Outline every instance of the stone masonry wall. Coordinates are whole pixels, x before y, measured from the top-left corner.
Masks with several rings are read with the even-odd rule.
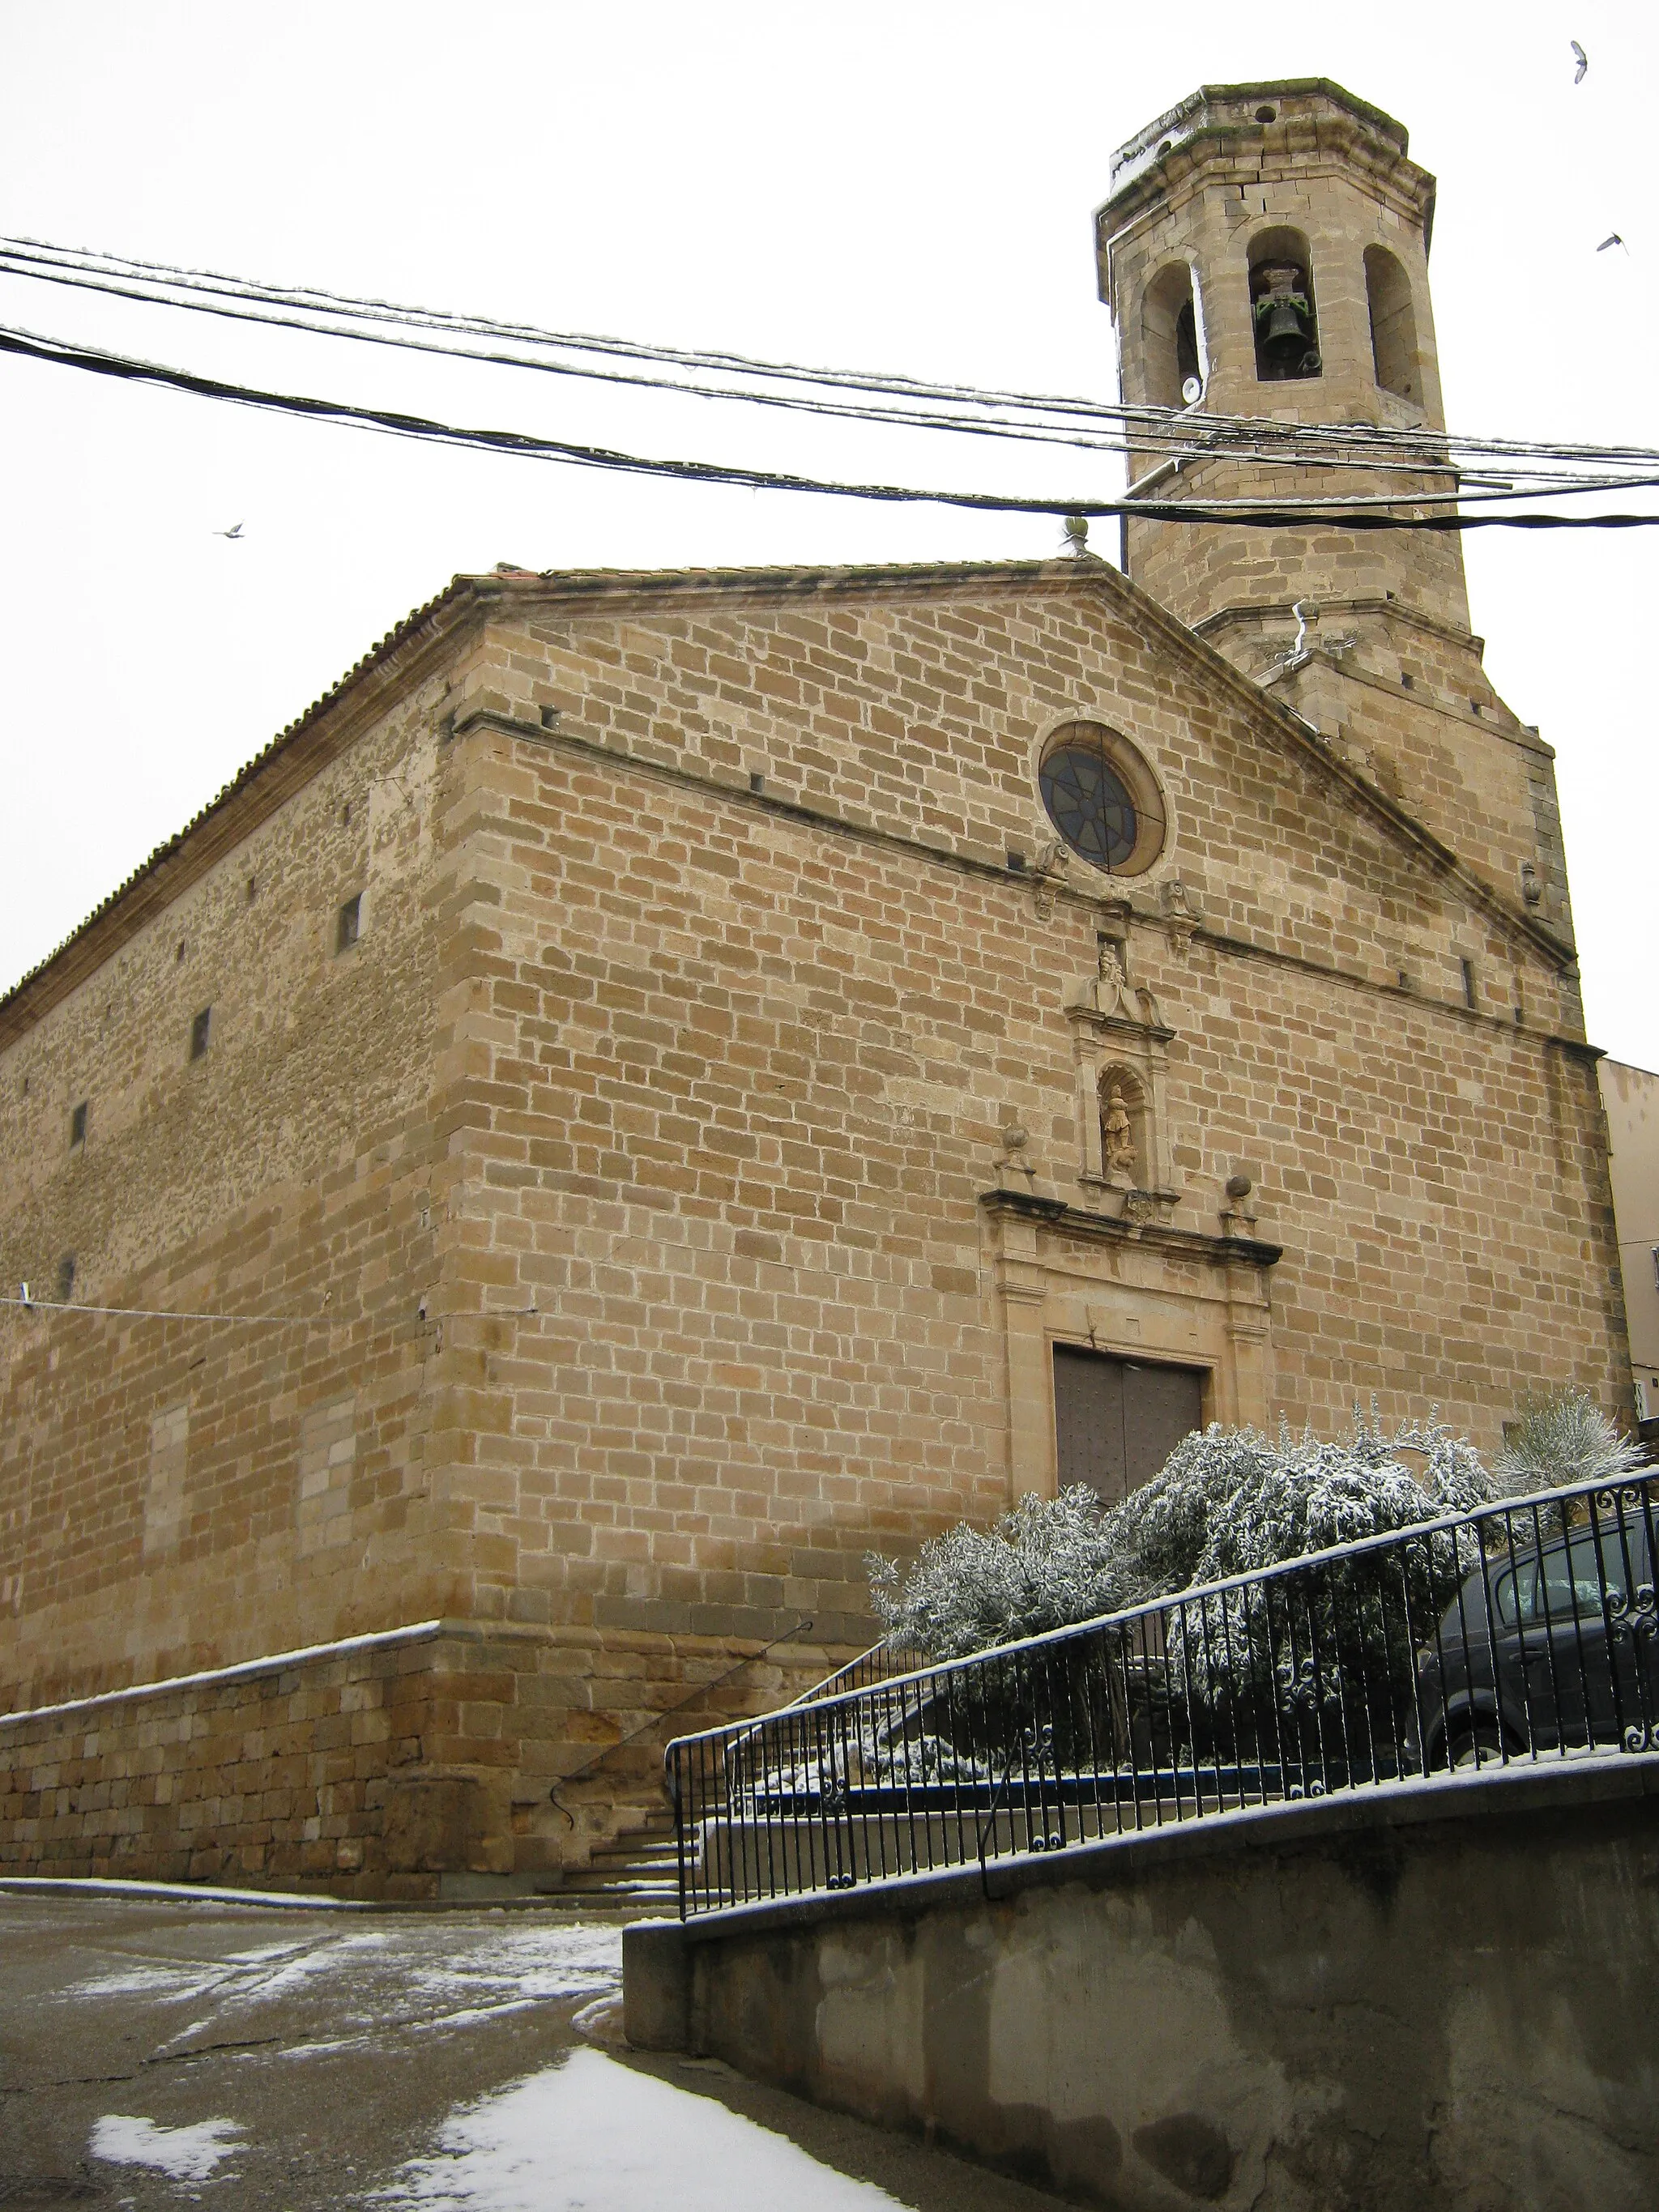
[[[236,1887],[316,1889],[346,1897],[414,1900],[556,1890],[562,1866],[584,1862],[594,1841],[661,1803],[660,1749],[667,1734],[773,1708],[828,1671],[836,1656],[811,1645],[789,1645],[732,1674],[729,1650],[694,1639],[574,1637],[434,1622],[359,1641],[74,1705],[0,1717],[0,1875],[179,1881]],[[562,1793],[568,1820],[548,1799],[555,1778],[641,1729],[637,1743]]]
[[[851,1641],[865,1602],[862,1553],[1000,1509],[1010,1482],[1005,1331],[975,1199],[993,1181],[1000,1129],[1019,1122],[1046,1188],[1076,1197],[1079,1164],[1066,987],[1092,972],[1102,915],[1129,908],[1129,966],[1172,1027],[1167,1104],[1181,1226],[1216,1234],[1225,1177],[1241,1158],[1259,1167],[1261,1233],[1286,1248],[1273,1285],[1272,1408],[1328,1430],[1375,1391],[1387,1414],[1442,1410],[1490,1449],[1524,1389],[1571,1376],[1622,1411],[1623,1334],[1592,1066],[1554,1031],[1573,1012],[1557,966],[1420,858],[1242,697],[1235,704],[1129,619],[1115,580],[1069,566],[1026,583],[742,608],[689,604],[611,617],[555,606],[501,625],[456,730],[479,989],[444,1043],[468,1165],[448,1357],[465,1379],[477,1601],[522,1618],[754,1634],[796,1606]],[[1165,788],[1171,827],[1166,858],[1132,885],[1036,884],[1007,860],[1042,849],[1032,762],[1046,729],[1073,714],[1100,714],[1140,744]],[[1205,925],[1189,947],[1167,927],[1160,886],[1178,875]],[[1479,1011],[1462,1005],[1463,957],[1484,979]]]
[[[1623,1413],[1629,1392],[1599,1103],[1564,959],[1422,844],[1296,724],[1097,563],[773,580],[489,580],[496,610],[217,865],[8,1048],[0,1068],[9,1125],[0,1267],[35,1280],[72,1250],[81,1304],[284,1317],[281,1329],[41,1311],[6,1322],[0,1381],[0,1611],[11,1701],[27,1706],[422,1619],[465,1623],[495,1651],[472,1721],[415,1729],[450,1873],[530,1882],[605,1828],[626,1792],[585,1790],[568,1830],[545,1791],[634,1711],[661,1711],[682,1666],[711,1677],[788,1628],[842,1653],[870,1640],[863,1556],[1003,1509],[1013,1470],[1008,1315],[983,1208],[1008,1126],[1022,1126],[1042,1190],[1086,1207],[1068,996],[1096,972],[1105,927],[1170,1029],[1164,1109],[1176,1230],[1218,1239],[1227,1176],[1249,1163],[1261,1236],[1285,1248],[1272,1282],[1266,1407],[1330,1431],[1375,1391],[1386,1414],[1442,1410],[1489,1448],[1524,1389],[1572,1378]],[[1170,832],[1155,867],[1127,884],[1057,860],[1035,773],[1048,732],[1097,715],[1139,746],[1162,787]],[[331,1831],[252,1831],[224,1810],[295,1784],[242,1776],[228,1723],[211,1799],[229,1851],[276,1852],[283,1880],[375,1875],[300,1863]],[[1130,1279],[1097,1239],[1095,1268],[1108,1351],[1137,1347]],[[367,881],[362,940],[337,956],[325,927]],[[363,1796],[330,1801],[370,1843],[380,1815]],[[216,1007],[209,1054],[186,1056],[197,1005]],[[77,1090],[93,1108],[72,1157],[66,1117]],[[454,1863],[475,1827],[490,1864]]]
[[[1273,677],[1273,693],[1312,721],[1345,757],[1511,900],[1523,896],[1522,869],[1531,865],[1540,896],[1537,915],[1567,943],[1573,933],[1551,748],[1498,697],[1480,665],[1480,642],[1387,602],[1324,603],[1318,633],[1351,641],[1320,653],[1310,666]],[[1289,605],[1226,612],[1200,626],[1207,641],[1258,681],[1291,653],[1298,627]]]
[[[423,1395],[434,1335],[419,1310],[440,1270],[444,1221],[432,1187],[436,1139],[429,1119],[437,954],[429,904],[442,860],[432,841],[439,681],[397,702],[0,1054],[0,1279],[44,1300],[141,1310],[138,1316],[49,1310],[0,1314],[0,1621],[9,1698],[27,1705],[453,1610],[452,1593],[428,1557]],[[358,940],[337,950],[340,906],[360,898]],[[192,1022],[210,1007],[208,1050],[191,1058]],[[229,1322],[141,1317],[143,1313],[253,1316]],[[71,1109],[88,1102],[85,1140],[71,1146]]]

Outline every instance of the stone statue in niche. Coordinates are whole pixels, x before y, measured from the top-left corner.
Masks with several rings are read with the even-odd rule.
[[[1107,1182],[1121,1186],[1134,1187],[1137,1152],[1133,1127],[1121,1085],[1112,1083],[1104,1097],[1101,1113],[1103,1170]]]
[[[1096,1011],[1103,1016],[1134,1019],[1136,1012],[1131,1000],[1122,946],[1110,936],[1102,935],[1098,941],[1097,973],[1093,994]]]

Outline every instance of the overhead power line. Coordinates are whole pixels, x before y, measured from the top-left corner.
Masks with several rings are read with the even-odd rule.
[[[1127,453],[1143,461],[1164,456],[1396,473],[1462,473],[1466,491],[1477,482],[1499,496],[1626,488],[1630,471],[1659,471],[1659,449],[1462,436],[1370,423],[1313,424],[932,382],[901,374],[830,369],[576,333],[301,287],[282,286],[28,240],[0,240],[0,273],[92,290],[128,300],[491,366],[581,378],[690,398],[775,408],[897,428]],[[1488,471],[1497,462],[1530,482],[1492,483]],[[516,349],[507,353],[454,343],[462,337]],[[716,384],[686,381],[689,372],[726,380]]]
[[[97,1306],[28,1296],[14,1297],[0,1296],[0,1307],[18,1309],[27,1312],[52,1312],[94,1316],[204,1323],[286,1327],[334,1326],[342,1317],[335,1316],[300,1316],[246,1315]]]
[[[1352,503],[1133,500],[1049,496],[1025,497],[886,483],[831,480],[727,464],[647,456],[515,430],[460,427],[428,417],[364,404],[270,391],[0,325],[0,351],[125,381],[144,383],[266,411],[360,427],[426,442],[564,462],[615,472],[757,489],[773,489],[891,503],[934,504],[992,513],[1102,517],[1124,515],[1182,523],[1230,523],[1292,527],[1310,519],[1352,529],[1451,532],[1485,527],[1628,529],[1659,526],[1659,514],[1401,514]],[[1659,476],[1631,480],[1626,488],[1659,488]]]

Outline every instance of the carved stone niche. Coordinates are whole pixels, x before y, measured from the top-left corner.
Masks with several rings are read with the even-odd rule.
[[[1103,933],[1097,974],[1075,984],[1066,993],[1065,1011],[1073,1036],[1079,1145],[1079,1182],[1085,1206],[1113,1218],[1168,1224],[1180,1195],[1170,1183],[1164,1103],[1167,1048],[1175,1033],[1166,1025],[1152,993],[1130,986],[1124,939]]]

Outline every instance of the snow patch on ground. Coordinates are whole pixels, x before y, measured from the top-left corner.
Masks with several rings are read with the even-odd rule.
[[[596,2051],[582,2050],[564,2063],[454,2114],[444,2127],[441,2155],[413,2162],[379,2201],[383,2207],[431,2207],[431,2212],[641,2212],[648,2206],[672,2206],[679,2212],[900,2212],[898,2201],[872,2185],[851,2179],[818,2163],[793,2143],[711,2101],[627,2068]]]
[[[107,2163],[151,2167],[179,2180],[201,2180],[210,2177],[219,2164],[242,2147],[234,2140],[245,2132],[239,2124],[225,2119],[213,2119],[177,2128],[164,2127],[141,2117],[112,2114],[101,2117],[92,2128],[89,2147],[92,2156]]]
[[[253,1947],[225,1960],[203,1962],[144,1957],[96,1972],[62,1993],[64,2002],[132,1996],[167,2003],[213,2004],[212,2022],[222,2033],[238,2033],[264,2008],[310,1993],[330,2002],[341,2025],[369,2032],[395,2027],[444,2030],[490,2014],[561,2000],[589,1999],[616,1990],[621,1978],[621,1929],[588,1923],[467,1928],[464,1942],[440,1923],[400,1929],[396,1942],[385,1931],[356,1929]],[[335,1994],[343,1982],[347,2001],[340,2007]]]
[[[96,1975],[76,1984],[63,1995],[75,1998],[101,1998],[135,1996],[167,2002],[210,1996],[234,1971],[219,1966],[180,1961],[146,1963],[120,1972]]]

